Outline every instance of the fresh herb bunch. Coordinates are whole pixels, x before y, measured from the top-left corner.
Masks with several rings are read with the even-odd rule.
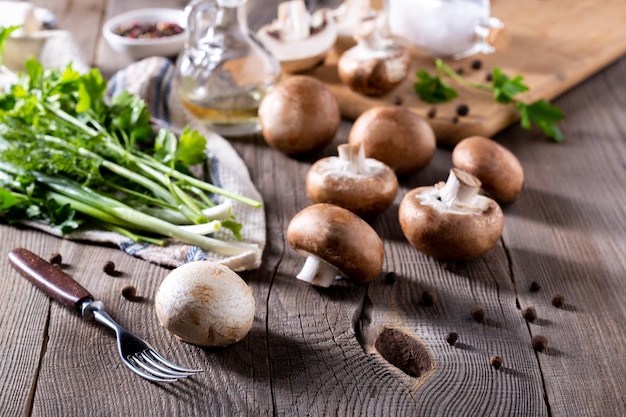
[[[63,70],[45,68],[34,58],[25,63],[26,69],[0,98],[0,216],[9,222],[32,220],[42,222],[66,234],[86,223],[121,233],[135,240],[163,245],[168,237],[225,255],[233,255],[257,249],[256,245],[205,236],[223,228],[230,229],[239,241],[241,226],[233,216],[231,199],[256,207],[262,206],[260,202],[235,194],[193,176],[190,168],[205,161],[206,137],[186,127],[178,138],[171,130],[161,128],[154,134],[147,106],[141,98],[125,92],[107,101],[105,94],[107,85],[97,68],[82,75],[69,66]],[[227,197],[224,203],[216,204],[212,199],[218,194]]]
[[[461,84],[492,93],[496,102],[502,104],[514,103],[521,116],[521,126],[528,129],[534,124],[540,128],[547,136],[558,142],[563,141],[564,136],[556,124],[565,117],[559,108],[550,104],[547,100],[543,99],[527,104],[515,98],[517,94],[528,91],[528,87],[524,84],[522,76],[511,78],[505,74],[497,66],[493,71],[491,84],[474,83],[470,82],[461,76],[441,60],[436,59],[436,72],[434,77],[424,70],[419,70],[417,74],[418,81],[414,85],[414,89],[421,99],[433,105],[452,100],[458,96],[457,91],[442,79],[442,75],[447,75]]]

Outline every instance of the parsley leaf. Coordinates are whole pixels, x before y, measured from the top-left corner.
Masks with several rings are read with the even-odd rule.
[[[457,97],[457,92],[437,75],[433,77],[424,70],[419,70],[417,74],[419,81],[414,84],[414,89],[421,99],[429,103],[436,104],[449,101]]]
[[[424,70],[418,71],[417,76],[418,80],[414,85],[415,91],[423,101],[433,104],[447,102],[457,97],[457,92],[450,86],[442,80],[442,75],[446,75],[461,84],[492,93],[495,101],[501,104],[507,104],[514,103],[520,114],[520,125],[527,130],[533,125],[537,126],[549,137],[558,142],[564,141],[564,136],[556,124],[565,117],[560,108],[552,105],[545,99],[540,99],[529,104],[524,103],[516,98],[518,94],[528,91],[528,86],[524,84],[523,77],[518,75],[512,78],[507,75],[499,68],[495,67],[492,73],[492,84],[472,83],[462,77],[440,59],[436,59],[436,74],[432,76]]]

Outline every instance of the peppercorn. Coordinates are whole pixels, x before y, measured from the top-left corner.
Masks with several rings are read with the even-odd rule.
[[[531,338],[531,344],[534,350],[538,352],[544,351],[547,347],[548,343],[548,341],[546,337],[542,335],[536,335]]]
[[[455,124],[459,122],[459,118],[456,114],[455,117],[454,115],[451,121],[453,121],[451,122]]]
[[[554,307],[559,308],[560,308],[565,304],[565,300],[564,296],[558,293],[557,293],[553,295],[551,299],[551,303]]]
[[[388,284],[393,284],[396,280],[396,273],[392,271],[390,272],[388,272],[385,276],[385,282]]]
[[[116,272],[115,268],[115,264],[114,262],[109,260],[103,266],[103,272],[107,274],[108,275],[114,275]]]
[[[531,306],[526,308],[522,311],[522,315],[525,320],[529,322],[534,322],[537,318],[537,313],[534,307]]]
[[[437,108],[433,106],[431,107],[430,107],[427,113],[427,117],[430,118],[435,118],[437,114]]]
[[[456,73],[460,75],[462,75],[464,73],[464,69],[463,67],[459,67],[456,69]]]
[[[132,301],[136,300],[136,289],[135,287],[131,285],[126,285],[122,290],[122,296],[126,299],[130,301]]]
[[[482,68],[482,62],[480,59],[476,59],[472,61],[470,65],[472,69],[477,70],[478,70]]]
[[[403,98],[399,96],[396,96],[394,100],[394,104],[398,106],[402,105],[403,103]]]
[[[540,284],[536,281],[532,281],[530,285],[530,291],[535,292],[539,291],[541,288]]]
[[[431,306],[435,304],[437,301],[437,297],[435,293],[430,290],[426,290],[422,292],[421,297],[422,303],[427,306]]]
[[[471,308],[470,313],[471,317],[476,321],[478,322],[482,322],[483,321],[485,316],[485,312],[481,305],[476,305]]]
[[[493,74],[490,72],[485,75],[485,79],[487,82],[491,82],[493,79]]]
[[[49,259],[49,263],[54,264],[61,264],[62,262],[62,255],[58,253],[54,253],[50,255]]]
[[[452,346],[457,342],[458,338],[458,334],[455,332],[450,332],[446,334],[445,338],[446,342]]]
[[[501,368],[503,364],[503,360],[501,357],[497,356],[493,355],[495,356],[491,356],[490,360],[490,364],[493,368],[497,370]]]
[[[469,112],[469,107],[467,104],[463,103],[456,105],[456,111],[457,115],[462,116],[467,116]]]

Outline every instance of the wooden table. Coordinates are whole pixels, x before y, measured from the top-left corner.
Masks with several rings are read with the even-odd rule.
[[[260,269],[241,274],[253,290],[257,305],[253,329],[243,341],[222,349],[205,349],[177,341],[159,325],[153,306],[154,293],[169,270],[131,257],[114,248],[71,242],[30,230],[0,223],[0,278],[0,409],[3,416],[187,416],[191,415],[232,416],[626,416],[626,267],[626,82],[626,58],[622,58],[554,101],[568,116],[561,126],[567,140],[560,145],[549,141],[536,130],[528,131],[514,125],[494,137],[518,156],[526,171],[525,188],[517,201],[504,207],[506,225],[500,244],[485,256],[472,262],[443,263],[424,256],[408,245],[398,225],[397,204],[408,189],[444,180],[451,165],[449,149],[440,148],[428,168],[404,180],[395,205],[370,223],[384,240],[386,259],[382,277],[364,286],[341,282],[329,289],[320,290],[294,279],[303,261],[286,243],[285,231],[292,216],[309,204],[304,191],[304,176],[313,160],[294,160],[266,146],[261,138],[233,144],[249,167],[253,179],[264,198],[267,217],[267,245]],[[121,322],[148,339],[167,356],[183,364],[204,369],[205,373],[167,387],[150,383],[131,374],[120,362],[109,330],[84,322],[76,313],[51,300],[18,275],[6,261],[7,251],[20,245],[44,256],[61,252],[67,271],[93,292]],[[146,6],[184,7],[184,0],[43,0],[34,2],[56,12],[61,27],[71,30],[85,55],[108,76],[131,62],[111,51],[98,32],[105,19],[124,10]],[[428,351],[433,360],[432,370],[421,377],[411,377],[389,363],[371,346],[384,328],[397,330]],[[274,12],[268,2],[250,1],[252,23],[271,20]],[[133,303],[120,297],[121,287],[132,283],[145,301]],[[532,335],[545,334],[550,345],[538,354],[529,345]],[[123,275],[111,278],[102,272],[102,262],[112,260]],[[482,324],[471,319],[469,312],[473,305],[481,305],[487,314]],[[335,144],[346,141],[350,123],[346,121],[326,154],[332,154]],[[539,317],[534,323],[525,322],[520,312],[529,305],[535,307]],[[492,355],[502,356],[505,365],[497,371],[488,363]],[[431,291],[438,298],[432,307],[422,302],[423,291]],[[550,304],[555,292],[566,297],[561,309]],[[444,336],[454,330],[460,337],[455,346],[448,345]],[[538,292],[529,289],[533,280],[542,286]],[[384,279],[392,271],[396,279]]]

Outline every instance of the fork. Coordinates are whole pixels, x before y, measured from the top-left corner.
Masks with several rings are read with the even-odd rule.
[[[25,248],[16,248],[9,252],[8,256],[10,264],[28,280],[41,290],[58,301],[79,311],[86,320],[94,319],[99,323],[106,325],[116,333],[118,350],[124,364],[135,373],[148,380],[155,382],[173,382],[181,378],[188,377],[203,370],[197,369],[188,369],[169,362],[160,355],[146,342],[121,326],[110,317],[104,309],[103,302],[95,300],[89,292],[71,277],[55,266]]]

